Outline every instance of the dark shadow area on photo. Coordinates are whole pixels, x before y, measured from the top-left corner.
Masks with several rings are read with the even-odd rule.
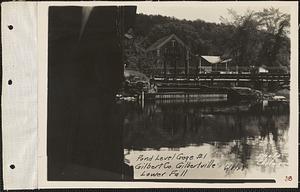
[[[116,119],[122,117],[115,103],[115,96],[122,83],[124,70],[122,60],[122,39],[124,32],[134,24],[136,7],[132,6],[124,7],[111,6],[93,7],[81,7],[71,6],[69,7],[49,7],[48,69],[48,116],[47,139],[48,171],[48,180],[52,181],[73,180],[121,180],[133,177],[132,169],[124,163],[122,124]]]

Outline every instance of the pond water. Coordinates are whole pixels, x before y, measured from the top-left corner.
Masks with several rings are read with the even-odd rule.
[[[188,174],[185,178],[193,179],[198,178],[249,177],[256,177],[267,178],[273,174],[282,174],[288,165],[288,149],[289,109],[288,105],[279,105],[271,107],[260,104],[241,103],[237,104],[222,102],[188,103],[183,103],[171,102],[165,103],[161,102],[159,103],[146,103],[143,107],[137,103],[131,103],[121,104],[125,113],[124,117],[124,146],[125,162],[134,167],[134,174],[135,178],[143,178],[141,175],[144,170],[139,170],[138,164],[144,163],[137,157],[164,156],[193,155],[202,154],[206,155],[206,159],[202,159],[202,164],[209,163],[212,159],[219,168],[206,171],[205,174],[197,169],[190,169]],[[199,161],[190,160],[191,164],[197,164]],[[173,161],[173,166],[176,166],[179,162]],[[171,176],[167,178],[177,178]]]

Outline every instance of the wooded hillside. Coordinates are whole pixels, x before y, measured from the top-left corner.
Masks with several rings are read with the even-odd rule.
[[[279,68],[285,72],[289,72],[290,60],[290,45],[289,30],[290,16],[286,14],[281,13],[279,9],[270,8],[259,12],[249,11],[243,15],[238,15],[232,10],[228,10],[231,18],[220,18],[221,24],[210,23],[200,20],[191,21],[156,15],[149,15],[137,14],[136,19],[136,23],[134,31],[135,43],[146,49],[148,47],[160,38],[174,33],[189,47],[194,55],[219,55],[225,58],[232,58],[234,63],[240,66],[263,66]],[[147,62],[144,62],[140,67],[147,67]],[[136,55],[137,60],[141,60],[140,55]]]

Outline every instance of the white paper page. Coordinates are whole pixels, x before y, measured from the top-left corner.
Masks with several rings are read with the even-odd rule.
[[[32,189],[37,188],[37,109],[37,57],[37,2],[20,2],[16,3],[1,3],[2,15],[2,63],[3,71],[2,94],[2,115],[3,167],[4,189]],[[13,28],[9,29],[10,24]]]

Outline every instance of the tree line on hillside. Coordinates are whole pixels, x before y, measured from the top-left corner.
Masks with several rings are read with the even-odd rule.
[[[151,15],[137,14],[136,19],[134,32],[136,44],[145,49],[162,37],[170,35],[174,33],[190,47],[193,55],[219,55],[224,58],[233,58],[232,62],[236,65],[249,67],[250,66],[266,66],[270,68],[279,68],[285,72],[289,72],[290,68],[290,40],[289,35],[290,15],[282,13],[279,9],[271,8],[260,11],[253,11],[249,10],[241,16],[232,10],[228,10],[230,18],[220,18],[221,23],[210,23],[200,20],[191,21],[187,20],[180,20],[175,18],[158,15]],[[152,63],[142,56],[138,54],[134,56],[139,63],[137,64],[138,68],[146,68]]]

